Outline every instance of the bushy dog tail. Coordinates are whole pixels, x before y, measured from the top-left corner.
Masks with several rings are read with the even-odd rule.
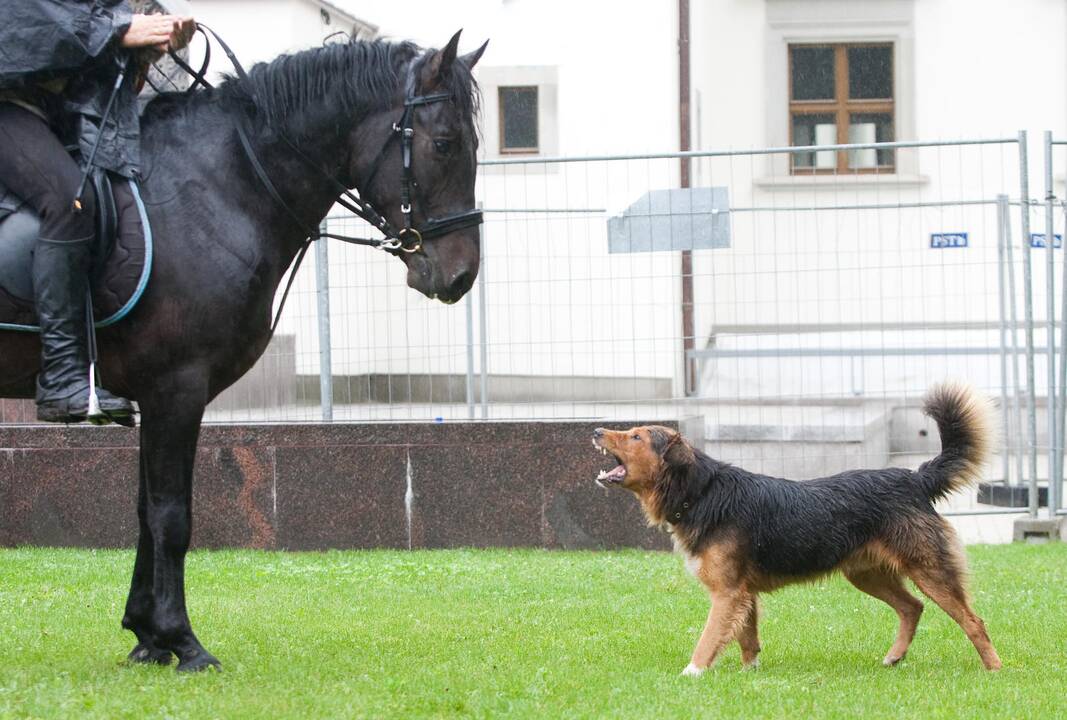
[[[952,492],[976,482],[991,451],[993,436],[992,409],[988,400],[969,386],[951,383],[934,386],[925,397],[923,412],[937,423],[942,445],[941,454],[919,467],[917,475],[927,496],[932,500],[938,500]]]

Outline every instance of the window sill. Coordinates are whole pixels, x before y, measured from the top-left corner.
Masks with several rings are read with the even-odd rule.
[[[792,190],[857,188],[916,188],[928,184],[930,180],[929,176],[909,174],[878,174],[865,173],[845,175],[808,175],[768,176],[757,178],[752,182],[758,188],[771,191],[782,190]]]

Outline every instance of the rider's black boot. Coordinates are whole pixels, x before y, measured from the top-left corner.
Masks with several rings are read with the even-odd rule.
[[[41,368],[37,381],[37,418],[42,421],[68,423],[77,423],[86,420],[89,413],[90,375],[87,345],[87,324],[86,305],[90,261],[91,239],[71,241],[55,241],[39,238],[35,246],[33,262],[33,283],[41,333],[42,353]],[[130,401],[96,388],[101,413],[90,418],[95,422],[113,421],[125,425],[133,425],[134,410]]]

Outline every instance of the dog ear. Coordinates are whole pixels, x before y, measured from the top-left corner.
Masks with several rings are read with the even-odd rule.
[[[660,456],[661,460],[661,482],[666,482],[670,485],[675,485],[687,479],[695,463],[695,456],[693,450],[680,434],[657,431],[652,435],[653,447]]]
[[[695,457],[692,447],[683,439],[681,435],[675,435],[669,443],[662,454],[664,464],[670,467],[684,468],[688,469],[694,463]]]

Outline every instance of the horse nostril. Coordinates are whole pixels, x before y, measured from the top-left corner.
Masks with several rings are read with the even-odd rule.
[[[461,270],[453,276],[449,284],[449,288],[455,293],[461,295],[465,293],[472,287],[474,280],[474,276],[469,270]]]

